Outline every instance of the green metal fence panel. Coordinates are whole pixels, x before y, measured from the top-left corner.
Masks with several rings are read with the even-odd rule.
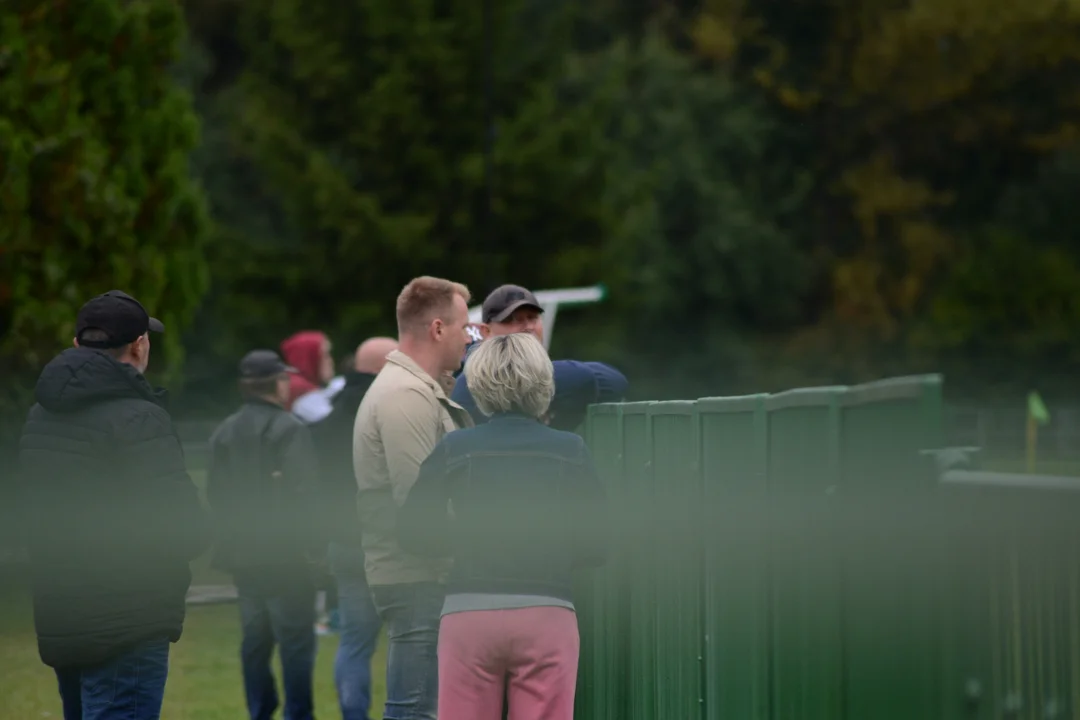
[[[583,651],[591,661],[582,664],[582,679],[578,688],[587,688],[578,706],[583,709],[578,716],[598,720],[622,720],[627,717],[630,644],[630,598],[626,590],[634,558],[625,541],[626,529],[618,526],[629,512],[623,463],[623,412],[621,404],[605,404],[590,407],[586,431],[586,438],[591,450],[599,477],[606,489],[612,523],[612,536],[608,562],[601,568],[591,571],[591,594],[587,620],[583,621],[579,615]]]
[[[949,634],[948,698],[955,717],[996,718],[1072,718],[1080,716],[1080,563],[1076,560],[1080,536],[1080,480],[1071,480],[1072,489],[1032,487],[1025,480],[1037,481],[1031,476],[1011,476],[1012,485],[996,484],[1003,478],[991,473],[948,473],[941,493],[953,519],[949,526],[950,569],[954,571],[947,614]],[[962,475],[967,483],[953,483]]]
[[[941,446],[940,430],[943,411],[940,376],[930,375],[885,380],[849,388],[841,402],[841,456],[842,478],[839,503],[841,515],[839,553],[842,565],[845,707],[848,718],[874,717],[883,720],[904,720],[915,717],[942,717],[941,689],[942,627],[940,620],[941,538],[936,531],[933,476],[925,472],[925,461],[919,451]]]
[[[795,390],[771,396],[764,401],[768,417],[768,478],[770,517],[771,716],[776,720],[843,717],[842,630],[840,600],[840,564],[836,556],[833,502],[839,481],[840,402],[845,388],[828,387]]]
[[[705,636],[705,716],[707,720],[765,720],[768,716],[768,589],[767,534],[764,527],[767,471],[767,417],[764,405],[766,394],[731,398],[703,398],[697,404],[701,435],[705,558],[705,598],[703,619]]]
[[[921,479],[929,486],[932,479],[923,472],[923,461],[917,451],[942,447],[943,409],[941,375],[925,375],[890,379],[849,387],[842,400],[841,443],[842,450],[841,459],[844,491],[863,489],[909,491],[911,484]]]
[[[632,720],[656,720],[659,716],[658,695],[663,676],[658,660],[656,618],[656,583],[657,561],[655,538],[661,530],[654,507],[652,436],[648,412],[653,402],[623,404],[623,459],[626,511],[623,537],[633,563],[633,573],[627,587],[630,607],[630,625],[628,634],[630,679],[628,691],[629,711],[626,717]]]
[[[583,720],[706,720],[900,719],[985,720],[1004,718],[1080,718],[1080,496],[1079,482],[952,470],[939,480],[931,462],[919,453],[941,445],[941,382],[936,376],[919,376],[847,388],[809,388],[774,395],[599,406],[591,410],[586,433],[617,524],[610,563],[584,583],[578,609],[583,642],[577,714]]]
[[[652,438],[654,510],[660,528],[653,538],[656,564],[656,644],[658,660],[658,718],[700,719],[703,707],[703,632],[701,621],[703,586],[702,534],[701,529],[702,493],[700,467],[700,445],[695,403],[690,401],[658,402],[648,409]]]

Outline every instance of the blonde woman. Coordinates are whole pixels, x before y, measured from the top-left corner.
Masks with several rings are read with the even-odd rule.
[[[501,720],[504,696],[513,720],[572,720],[580,640],[572,596],[572,572],[576,567],[600,565],[604,560],[604,495],[585,444],[579,435],[548,428],[542,421],[554,392],[552,364],[541,343],[530,334],[516,333],[484,340],[464,368],[469,391],[490,422],[446,435],[423,465],[398,518],[399,542],[408,552],[454,558],[442,615],[438,649],[439,673],[438,719],[443,720]]]

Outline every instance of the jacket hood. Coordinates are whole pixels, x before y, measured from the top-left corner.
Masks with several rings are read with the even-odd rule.
[[[47,364],[39,377],[35,390],[35,398],[40,405],[51,412],[63,413],[72,412],[103,401],[121,398],[145,399],[160,405],[164,402],[164,391],[156,391],[136,368],[116,360],[102,352],[86,348],[72,348],[63,352]]]
[[[282,342],[280,348],[285,361],[297,369],[299,373],[291,375],[289,405],[302,395],[319,388],[322,384],[319,379],[319,368],[323,347],[328,339],[324,333],[316,331],[302,331],[291,336]]]

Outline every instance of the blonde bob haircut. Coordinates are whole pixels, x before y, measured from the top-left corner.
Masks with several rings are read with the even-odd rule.
[[[553,397],[555,388],[552,363],[540,341],[529,333],[513,333],[484,340],[469,356],[464,369],[467,386],[479,410],[489,417],[499,413],[515,412],[538,419],[546,413]]]

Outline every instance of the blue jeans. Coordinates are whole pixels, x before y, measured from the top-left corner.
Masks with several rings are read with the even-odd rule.
[[[382,624],[366,581],[363,551],[359,548],[331,542],[329,549],[330,570],[336,579],[340,638],[334,669],[334,677],[340,705],[342,720],[368,720],[371,702],[371,663]]]
[[[56,670],[65,720],[159,720],[167,675],[170,642],[165,638],[148,642],[103,664],[89,668]]]
[[[237,581],[239,606],[242,626],[241,660],[246,701],[251,720],[271,720],[280,703],[270,664],[276,643],[282,666],[285,701],[284,720],[313,720],[313,676],[316,651],[315,623],[315,592],[309,578],[302,578],[288,589],[282,588],[271,592],[262,587]]]
[[[445,596],[445,587],[437,583],[413,583],[407,584],[375,586],[371,588],[374,601],[382,620],[386,623],[389,646],[387,665],[387,699],[384,712],[384,720],[436,720],[438,692],[438,669],[437,646],[441,612]]]

